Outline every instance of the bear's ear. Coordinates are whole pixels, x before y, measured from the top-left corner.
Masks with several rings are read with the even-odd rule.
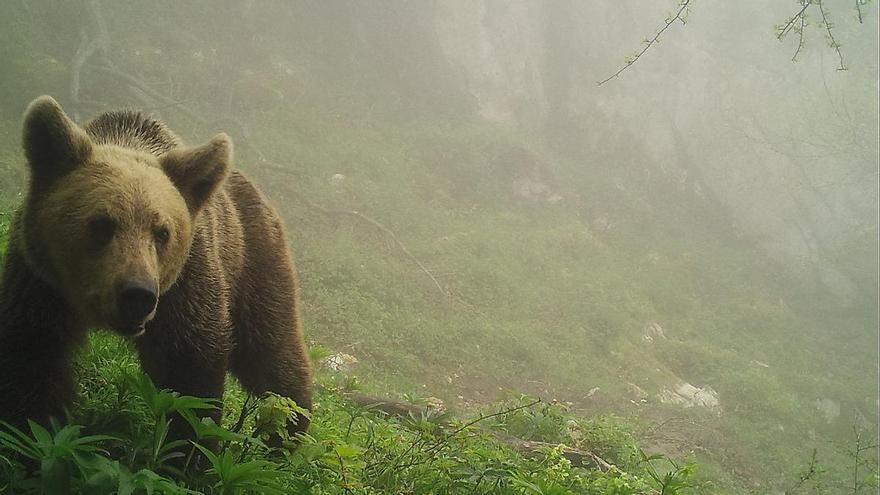
[[[57,102],[51,96],[41,96],[33,101],[28,107],[24,115],[23,134],[23,148],[30,167],[33,183],[41,185],[45,185],[62,176],[88,159],[92,150],[92,144],[88,135],[67,116]]]
[[[214,137],[207,143],[199,146],[174,149],[163,155],[160,159],[162,169],[178,189],[184,198],[190,212],[193,216],[202,208],[224,181],[230,170],[232,159],[232,142],[228,135],[221,133]]]

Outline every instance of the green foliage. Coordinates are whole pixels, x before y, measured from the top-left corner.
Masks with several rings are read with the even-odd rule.
[[[293,441],[288,432],[286,425],[290,422],[297,423],[299,415],[310,418],[311,414],[308,410],[301,408],[292,399],[280,396],[276,394],[268,393],[261,401],[257,408],[254,427],[256,435],[266,440],[274,436],[286,442]]]
[[[694,463],[687,463],[681,466],[673,460],[661,455],[646,455],[644,451],[640,451],[643,463],[648,476],[656,483],[661,495],[673,495],[685,493],[686,489],[693,487],[691,480],[696,467]],[[663,461],[669,464],[670,468],[664,471],[660,471],[654,461]]]
[[[219,455],[215,454],[210,450],[198,444],[192,444],[199,449],[210,461],[212,467],[206,473],[215,475],[220,479],[211,487],[218,493],[225,495],[232,495],[238,493],[253,493],[282,494],[287,493],[275,481],[282,476],[278,471],[278,465],[271,462],[259,460],[251,460],[242,462],[236,461],[231,450],[225,450]]]
[[[560,430],[575,419],[557,406],[523,396],[498,406],[498,411],[447,426],[448,417],[426,413],[417,417],[389,417],[370,408],[356,407],[331,389],[318,394],[311,431],[285,447],[269,448],[263,440],[267,434],[286,435],[285,420],[304,411],[289,400],[272,394],[257,400],[245,398],[241,411],[229,413],[221,426],[199,415],[214,408],[213,402],[156,389],[144,375],[124,370],[119,385],[134,403],[129,412],[91,406],[74,410],[69,425],[55,425],[52,431],[30,422],[28,433],[2,423],[0,438],[0,493],[173,494],[315,493],[328,494],[423,493],[626,494],[647,493],[650,487],[673,486],[667,479],[655,480],[614,467],[604,472],[575,466],[564,456],[562,443],[573,441]],[[525,458],[479,427],[486,426],[560,443]],[[115,435],[82,435],[84,427],[76,423],[84,411],[92,421],[98,409],[101,415],[119,414],[120,418],[104,418],[96,423],[119,427]],[[182,417],[194,431],[194,441],[169,440],[169,425]],[[112,337],[97,335],[92,339],[99,352],[115,352],[114,347],[100,342]],[[232,402],[242,398],[242,391],[232,384],[226,394]],[[679,470],[673,479],[688,481],[690,471]]]
[[[518,409],[511,413],[498,417],[491,423],[491,427],[505,432],[521,439],[555,443],[573,443],[570,435],[568,422],[570,418],[565,412],[565,407],[557,403],[539,403],[539,407],[529,407]],[[508,407],[517,407],[534,402],[534,398],[522,395],[508,402]]]
[[[81,427],[74,425],[54,428],[54,434],[36,423],[29,421],[30,435],[4,422],[0,424],[6,431],[0,431],[0,446],[25,458],[39,462],[40,467],[38,473],[41,489],[47,493],[70,493],[73,486],[74,468],[79,468],[80,472],[93,463],[94,459],[100,451],[97,443],[113,439],[104,435],[80,436]]]

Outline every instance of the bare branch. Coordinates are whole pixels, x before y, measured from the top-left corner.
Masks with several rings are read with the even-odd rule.
[[[482,414],[476,418],[462,425],[451,432],[422,451],[428,458],[424,459],[415,460],[409,463],[397,466],[400,469],[406,468],[418,465],[432,463],[438,453],[444,449],[453,438],[457,435],[477,424],[491,418],[506,415],[520,410],[527,409],[542,402],[539,398],[529,403],[514,407],[505,409],[492,414],[486,415]]]
[[[673,16],[666,19],[664,25],[655,35],[652,39],[646,41],[644,46],[641,51],[636,54],[633,58],[627,60],[624,66],[607,78],[597,83],[600,86],[617,77],[641,58],[641,56],[645,53],[654,45],[658,42],[660,37],[675,21],[679,20],[683,23],[685,22],[684,17],[691,0],[680,0],[680,7],[677,13]]]
[[[448,295],[446,290],[442,286],[433,274],[418,258],[414,256],[400,240],[394,232],[376,220],[356,210],[327,210],[331,213],[341,213],[355,216],[373,225],[385,233],[396,243],[403,253],[413,261],[421,270],[426,275],[430,278],[436,287],[444,296]]]
[[[794,62],[797,60],[797,57],[804,46],[804,32],[806,25],[806,16],[802,14],[799,16],[800,22],[797,31],[799,35],[798,45],[796,50],[791,60]],[[809,5],[810,0],[802,0],[802,4],[804,5],[804,8]]]
[[[448,439],[458,434],[476,424],[491,418],[510,414],[520,410],[528,409],[542,402],[542,399],[536,399],[531,402],[510,408],[487,415],[482,414],[478,417],[464,424],[453,431],[449,435],[446,439],[435,446],[435,450],[439,450],[444,445],[448,443]]]
[[[81,74],[84,64],[93,56],[96,51],[100,51],[101,55],[106,56],[109,46],[109,37],[102,14],[99,0],[91,0],[88,4],[88,10],[94,23],[96,34],[90,39],[87,28],[83,26],[80,30],[80,44],[71,62],[71,74],[70,93],[71,101],[74,107],[74,116],[78,121],[81,102],[80,98]]]
[[[840,45],[835,38],[833,31],[833,25],[828,16],[824,4],[824,0],[801,0],[801,9],[793,16],[781,27],[777,27],[778,32],[777,39],[781,40],[792,31],[799,32],[799,39],[797,48],[791,60],[796,61],[797,57],[804,45],[804,30],[806,26],[806,11],[812,6],[817,6],[822,19],[821,23],[825,28],[826,34],[829,40],[829,46],[835,50],[839,59],[838,71],[843,71],[847,70]],[[856,5],[859,17],[859,22],[863,23],[862,13],[860,6],[860,0],[856,0]]]
[[[561,455],[578,467],[591,467],[605,471],[616,467],[593,452],[574,448],[566,445],[524,440],[503,432],[480,428],[499,442],[511,448],[525,457],[536,457],[551,449],[559,449]],[[391,415],[400,417],[415,416],[425,412],[425,407],[388,398],[359,394],[344,394],[347,398],[360,407],[379,410]],[[508,414],[537,405],[541,400],[535,401],[489,415],[482,415],[449,433],[443,438],[428,445],[422,452],[431,454],[430,459],[417,459],[406,463],[396,462],[392,469],[402,469],[431,462],[435,453],[439,452],[451,438],[482,421],[494,417]],[[421,431],[416,438],[397,460],[402,460],[421,444],[426,443]],[[452,426],[450,422],[444,422],[440,425],[445,427]]]
[[[779,33],[777,37],[778,40],[782,40],[794,26],[796,21],[804,18],[805,12],[811,4],[811,0],[802,0],[802,7],[795,15],[791,17],[783,27],[779,29]]]
[[[81,72],[84,64],[94,53],[98,49],[99,45],[97,38],[90,40],[86,29],[83,27],[80,31],[80,44],[71,62],[71,79],[69,92],[71,101],[75,108],[74,116],[76,120],[80,119],[78,114],[80,103]]]
[[[317,204],[309,200],[303,196],[299,195],[301,200],[307,204],[308,206],[328,215],[346,215],[358,218],[372,225],[386,234],[400,249],[409,259],[413,261],[424,274],[429,278],[440,293],[445,296],[451,296],[452,294],[442,286],[434,274],[415,256],[392,230],[377,220],[359,211],[346,209],[332,208],[327,208]],[[274,162],[265,157],[259,149],[252,144],[247,137],[246,131],[244,134],[245,140],[260,156],[263,168],[267,168],[284,173],[293,173],[289,169]],[[245,127],[239,124],[244,129]]]
[[[785,493],[793,493],[803,485],[803,484],[812,479],[819,473],[818,462],[818,451],[814,447],[807,470],[800,474],[797,482],[794,483],[790,488],[785,491]]]
[[[347,478],[346,468],[341,454],[337,450],[336,455],[339,463],[342,486],[346,493],[348,494],[352,493],[351,486]]]
[[[582,467],[594,467],[604,472],[616,467],[592,452],[573,448],[563,444],[556,444],[544,442],[523,440],[509,435],[493,432],[493,437],[502,443],[512,448],[525,457],[532,458],[543,454],[546,450],[559,449],[561,455],[572,463],[573,466]]]
[[[170,97],[165,95],[154,89],[148,84],[137,77],[127,73],[110,65],[102,66],[89,66],[93,69],[114,76],[127,82],[134,87],[138,89],[148,96],[160,102],[164,105],[175,106],[182,113],[197,123],[206,123],[207,119],[196,112]]]
[[[88,10],[89,10],[95,25],[96,37],[98,48],[103,56],[107,56],[110,42],[107,26],[101,11],[101,5],[100,0],[91,0],[88,4]]]
[[[830,42],[830,46],[835,49],[839,58],[840,64],[837,70],[840,71],[847,71],[839,44],[836,40],[832,32],[832,25],[827,16],[824,7],[824,2],[819,0],[818,5],[826,30]]]

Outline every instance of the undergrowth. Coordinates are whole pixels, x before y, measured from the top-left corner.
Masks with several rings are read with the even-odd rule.
[[[270,434],[286,435],[285,421],[301,411],[290,400],[271,395],[259,398],[249,397],[231,380],[226,392],[223,424],[200,418],[203,411],[218,406],[211,401],[156,389],[147,377],[141,374],[127,343],[107,334],[95,334],[77,369],[82,386],[80,403],[71,410],[67,424],[54,423],[49,429],[32,422],[24,430],[0,423],[0,494],[246,494],[507,493],[518,494],[592,494],[691,493],[693,464],[679,464],[641,451],[616,417],[585,420],[570,415],[563,407],[520,395],[470,420],[450,420],[448,415],[429,413],[397,417],[351,403],[338,385],[352,382],[322,371],[310,431],[296,439],[286,438],[283,447],[270,449],[265,441]],[[571,448],[592,449],[614,465],[602,468],[574,463],[564,454]],[[174,440],[167,435],[174,421],[186,421],[194,434],[191,441]],[[541,442],[541,447],[525,453],[500,440],[508,435]]]

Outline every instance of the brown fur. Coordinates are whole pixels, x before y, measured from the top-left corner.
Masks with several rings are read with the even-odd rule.
[[[27,418],[43,421],[61,415],[75,395],[70,359],[89,327],[105,327],[133,336],[143,368],[158,386],[201,397],[222,398],[225,373],[230,370],[252,394],[271,391],[294,399],[300,406],[311,409],[311,373],[296,313],[296,279],[280,218],[250,181],[231,167],[231,141],[223,133],[199,147],[186,147],[160,122],[129,111],[101,114],[82,129],[67,118],[54,99],[41,96],[26,111],[23,142],[31,173],[27,199],[15,218],[0,291],[0,418],[20,424]],[[136,280],[159,296],[152,312],[134,322],[124,319],[119,310],[119,283]],[[302,417],[290,431],[305,431],[309,422]]]

